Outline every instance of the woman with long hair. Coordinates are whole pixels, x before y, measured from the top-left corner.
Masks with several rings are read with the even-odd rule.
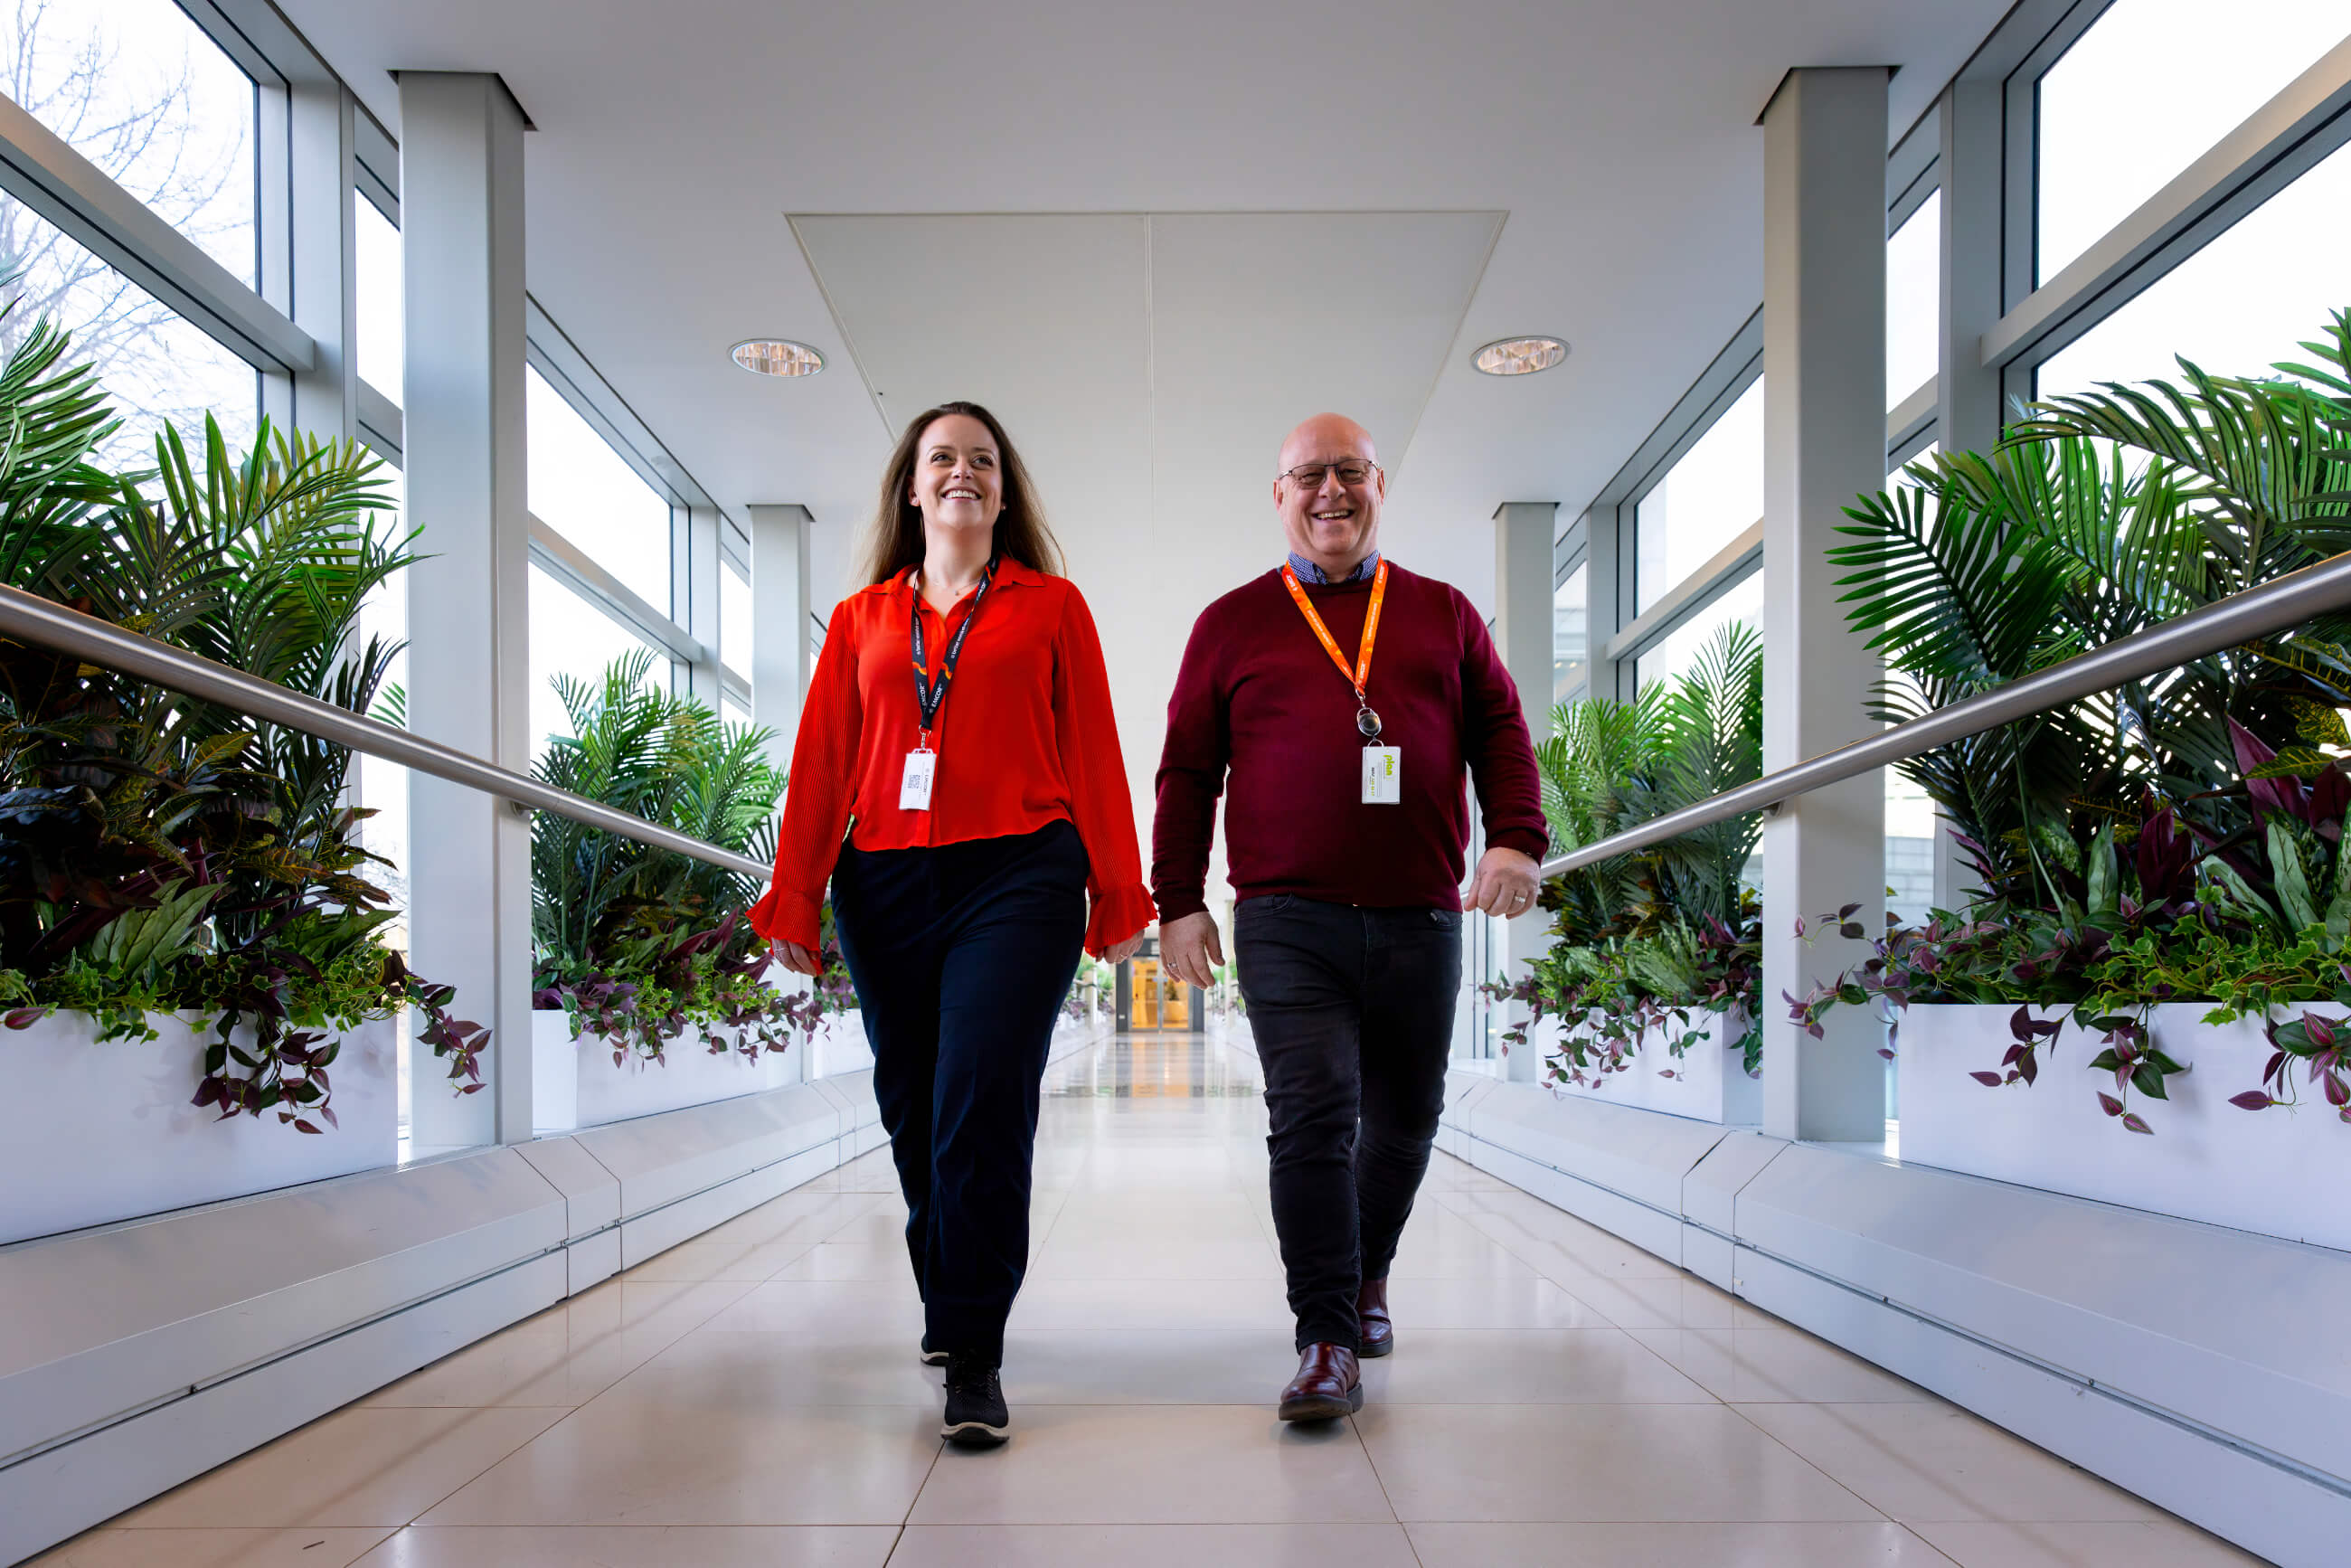
[[[1066,579],[1028,473],[998,421],[978,404],[951,402],[914,417],[891,456],[866,550],[864,585],[834,609],[798,732],[773,880],[751,919],[789,968],[819,973],[819,912],[830,879],[838,934],[875,1059],[874,1087],[909,1213],[905,1240],[925,1311],[923,1360],[946,1366],[945,1437],[962,1446],[994,1447],[1009,1432],[999,1377],[1005,1324],[1028,1262],[1032,1154],[1043,1068],[1055,1019],[1083,949],[1115,964],[1133,955],[1155,913],[1142,874],[1131,803],[1098,636],[1083,599]]]

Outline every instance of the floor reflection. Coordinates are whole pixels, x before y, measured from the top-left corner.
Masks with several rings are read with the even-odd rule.
[[[1255,1097],[1261,1088],[1255,1059],[1199,1034],[1173,1033],[1117,1035],[1093,1049],[1073,1054],[1048,1070],[1043,1092],[1050,1098],[1180,1099]]]

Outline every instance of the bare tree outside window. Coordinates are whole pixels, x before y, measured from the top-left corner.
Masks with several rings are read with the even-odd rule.
[[[255,84],[169,0],[0,0],[1,90],[249,286],[256,277]],[[142,466],[152,461],[153,434],[167,421],[196,442],[206,413],[217,417],[232,447],[249,446],[257,423],[258,383],[254,369],[22,204],[0,193],[0,270],[17,306],[0,320],[0,350],[12,350],[44,315],[73,333],[76,357],[94,361],[126,424],[101,455],[120,466]]]

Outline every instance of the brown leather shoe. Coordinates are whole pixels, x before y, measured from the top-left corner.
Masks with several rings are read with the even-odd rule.
[[[1299,1373],[1281,1394],[1279,1415],[1283,1421],[1311,1421],[1334,1419],[1362,1409],[1364,1398],[1356,1352],[1337,1344],[1316,1342],[1303,1350]]]
[[[1387,1281],[1364,1281],[1360,1287],[1357,1304],[1359,1318],[1359,1355],[1366,1359],[1387,1356],[1394,1350],[1394,1330],[1386,1299]]]

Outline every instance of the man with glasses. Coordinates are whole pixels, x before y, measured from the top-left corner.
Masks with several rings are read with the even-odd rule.
[[[1269,1108],[1271,1197],[1301,1361],[1279,1406],[1283,1420],[1331,1419],[1362,1407],[1359,1360],[1394,1348],[1385,1278],[1433,1145],[1462,978],[1462,881],[1470,831],[1465,780],[1474,783],[1489,844],[1466,896],[1468,908],[1506,917],[1531,910],[1548,836],[1532,750],[1515,688],[1477,611],[1458,590],[1383,559],[1376,541],[1386,482],[1369,434],[1353,421],[1325,413],[1299,425],[1283,444],[1272,494],[1289,549],[1287,562],[1212,603],[1196,620],[1173,695],[1158,781],[1153,868],[1164,967],[1189,984],[1208,987],[1224,953],[1204,895],[1217,795],[1227,791],[1226,837],[1239,978],[1260,1061]]]

